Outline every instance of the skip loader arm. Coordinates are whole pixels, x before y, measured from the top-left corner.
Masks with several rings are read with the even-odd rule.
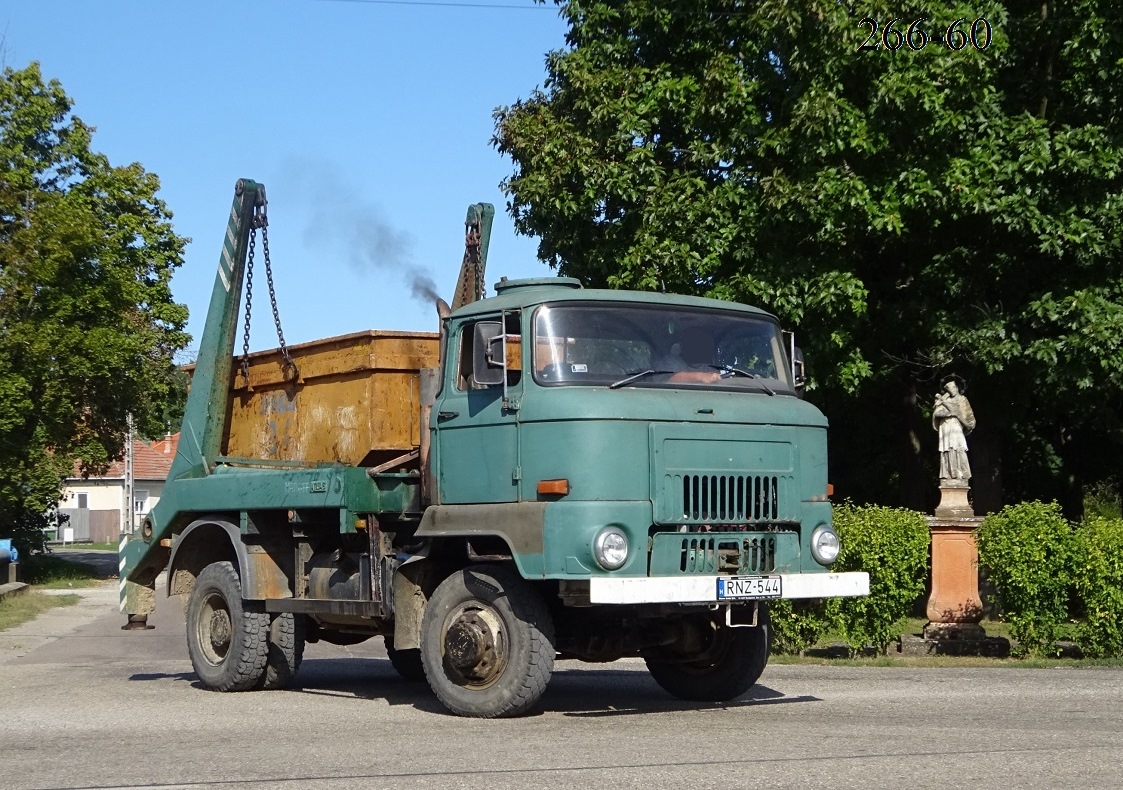
[[[155,608],[155,579],[167,564],[170,554],[170,534],[177,511],[174,504],[176,481],[206,476],[213,470],[214,460],[219,453],[226,420],[232,370],[232,358],[250,234],[256,223],[263,223],[266,200],[264,186],[251,180],[243,179],[237,182],[197,361],[183,419],[178,450],[171,466],[163,497],[148,515],[138,533],[122,535],[119,551],[121,611],[128,615],[127,628],[145,628],[148,614]]]
[[[494,216],[494,205],[486,203],[469,204],[465,222],[465,252],[458,278],[451,308],[455,310],[465,305],[482,299],[484,295],[484,281],[489,242]]]

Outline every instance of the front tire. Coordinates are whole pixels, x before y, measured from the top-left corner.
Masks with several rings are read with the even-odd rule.
[[[189,597],[186,616],[188,651],[195,673],[206,688],[218,691],[241,691],[255,688],[265,673],[269,649],[269,614],[245,611],[238,573],[229,561],[209,564],[198,576]]]
[[[481,718],[513,717],[526,713],[541,699],[552,673],[555,655],[553,622],[544,602],[533,588],[508,568],[479,564],[452,574],[437,587],[427,605],[422,623],[421,658],[427,680],[434,693],[449,710],[461,716]]]
[[[701,652],[690,656],[676,656],[665,651],[645,657],[648,669],[656,683],[673,696],[683,700],[721,702],[732,700],[746,693],[757,681],[766,667],[770,650],[771,632],[770,623],[765,611],[757,627],[733,627],[708,621],[707,645]]]

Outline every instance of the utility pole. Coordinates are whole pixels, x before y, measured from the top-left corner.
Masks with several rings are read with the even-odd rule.
[[[127,418],[127,431],[124,458],[125,468],[124,491],[124,498],[121,528],[122,533],[131,534],[135,527],[133,512],[134,475],[133,470],[133,421],[130,413]]]

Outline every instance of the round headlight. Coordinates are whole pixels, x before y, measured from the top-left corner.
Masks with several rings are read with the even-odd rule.
[[[840,551],[840,540],[836,532],[830,526],[821,525],[813,531],[811,538],[811,551],[815,560],[826,567],[836,560]]]
[[[594,557],[599,565],[606,570],[616,570],[625,564],[628,553],[628,540],[623,531],[615,527],[607,527],[599,532],[593,541],[593,549]]]

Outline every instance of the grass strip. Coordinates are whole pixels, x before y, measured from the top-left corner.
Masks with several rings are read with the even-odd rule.
[[[8,596],[0,601],[0,632],[22,624],[31,620],[49,609],[77,604],[82,599],[77,595],[47,595],[31,591],[20,594]]]

